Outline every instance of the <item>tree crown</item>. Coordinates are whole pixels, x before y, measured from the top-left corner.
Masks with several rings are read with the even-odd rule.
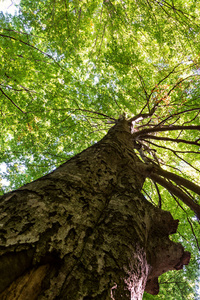
[[[0,23],[1,57],[2,64],[0,89],[1,105],[1,161],[6,168],[1,178],[9,180],[9,187],[2,187],[2,193],[20,186],[49,172],[75,154],[98,141],[119,118],[124,118],[130,122],[135,143],[135,150],[142,161],[154,168],[144,186],[144,192],[147,198],[156,205],[172,212],[175,218],[180,219],[180,226],[175,239],[180,240],[193,253],[191,267],[174,277],[170,273],[163,276],[161,282],[173,296],[175,288],[178,299],[194,299],[195,290],[194,286],[198,271],[199,231],[199,213],[190,207],[199,204],[199,176],[200,162],[199,115],[200,111],[199,98],[200,51],[199,30],[199,8],[197,2],[192,0],[162,1],[151,0],[127,1],[116,0],[76,1],[53,0],[37,1],[21,0],[18,13],[14,16],[1,13]],[[187,203],[188,198],[193,202],[189,207]],[[185,286],[185,275],[189,279]],[[165,297],[161,293],[157,299]],[[152,299],[148,294],[147,299]]]

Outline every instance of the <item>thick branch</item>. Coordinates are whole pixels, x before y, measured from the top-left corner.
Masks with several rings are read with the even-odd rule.
[[[156,174],[160,175],[168,179],[169,179],[173,180],[176,184],[181,185],[196,193],[200,195],[200,186],[199,186],[188,180],[178,175],[164,170],[160,168],[156,168]]]
[[[200,130],[200,125],[190,125],[186,126],[178,125],[168,125],[170,126],[157,127],[144,129],[135,133],[134,134],[134,138],[138,136],[142,136],[147,134],[150,133],[154,132],[169,131],[186,130]]]
[[[156,182],[161,185],[176,196],[186,204],[190,209],[194,211],[198,218],[200,219],[200,206],[193,201],[188,195],[179,188],[174,185],[166,180],[155,173],[151,173],[150,172],[149,177]]]
[[[194,202],[192,198],[191,198],[182,190],[181,189],[165,179],[166,178],[163,178],[157,174],[157,170],[154,165],[147,165],[143,163],[138,163],[138,167],[139,171],[147,177],[151,178],[151,179],[165,188],[171,193],[178,197],[181,200],[192,210],[193,210],[199,219],[200,219],[200,206],[196,203]],[[171,174],[170,172],[167,173]]]
[[[145,113],[143,114],[142,112],[144,108],[142,110],[139,114],[128,120],[130,123],[131,123],[139,119],[141,120],[142,119],[148,118],[152,116],[155,112],[157,108],[158,104],[155,104],[151,110],[150,109],[149,113]]]

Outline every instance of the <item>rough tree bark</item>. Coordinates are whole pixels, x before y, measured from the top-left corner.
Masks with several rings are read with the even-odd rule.
[[[189,262],[190,254],[184,251],[182,245],[172,242],[169,238],[169,234],[175,233],[178,225],[178,220],[174,220],[169,212],[163,211],[155,207],[146,200],[140,191],[146,177],[140,173],[138,166],[141,162],[135,153],[129,123],[123,119],[115,125],[101,141],[77,155],[51,173],[37,180],[1,197],[0,234],[0,299],[12,300],[55,299],[85,300],[94,299],[142,299],[144,290],[152,294],[157,294],[159,289],[158,282],[158,276],[169,270],[180,269]]]

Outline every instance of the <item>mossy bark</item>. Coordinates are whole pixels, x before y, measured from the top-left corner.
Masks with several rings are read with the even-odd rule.
[[[185,264],[189,262],[189,253],[184,251],[182,245],[171,242],[168,236],[176,231],[178,221],[174,220],[169,212],[162,211],[148,202],[141,193],[142,188],[145,178],[140,172],[138,168],[141,162],[135,153],[131,132],[130,125],[126,120],[120,120],[101,141],[77,155],[59,167],[53,172],[37,180],[1,197],[0,234],[0,298],[8,300],[23,299],[61,299],[79,300],[100,299],[141,299],[144,291],[154,294],[158,293],[158,276],[164,272],[174,269],[179,269]]]

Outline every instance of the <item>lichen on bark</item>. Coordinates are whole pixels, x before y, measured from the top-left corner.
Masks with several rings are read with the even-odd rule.
[[[170,213],[160,210],[147,201],[141,192],[145,177],[138,167],[141,162],[135,153],[129,121],[121,120],[115,125],[101,141],[77,155],[51,173],[37,180],[1,197],[1,215],[0,274],[6,274],[6,280],[0,275],[2,299],[9,299],[10,287],[19,288],[20,276],[24,277],[24,282],[29,282],[30,272],[34,274],[42,272],[40,288],[31,293],[27,291],[30,300],[35,299],[68,299],[72,300],[89,299],[142,299],[143,290],[153,294],[158,294],[158,276],[169,270],[179,269],[189,261],[189,255],[180,244],[173,243],[169,238],[169,234],[176,232],[178,221],[173,219]],[[10,276],[13,264],[15,268],[15,277]],[[23,269],[18,259],[23,256]],[[9,257],[13,257],[10,264],[6,262]],[[38,280],[36,275],[33,280]]]

